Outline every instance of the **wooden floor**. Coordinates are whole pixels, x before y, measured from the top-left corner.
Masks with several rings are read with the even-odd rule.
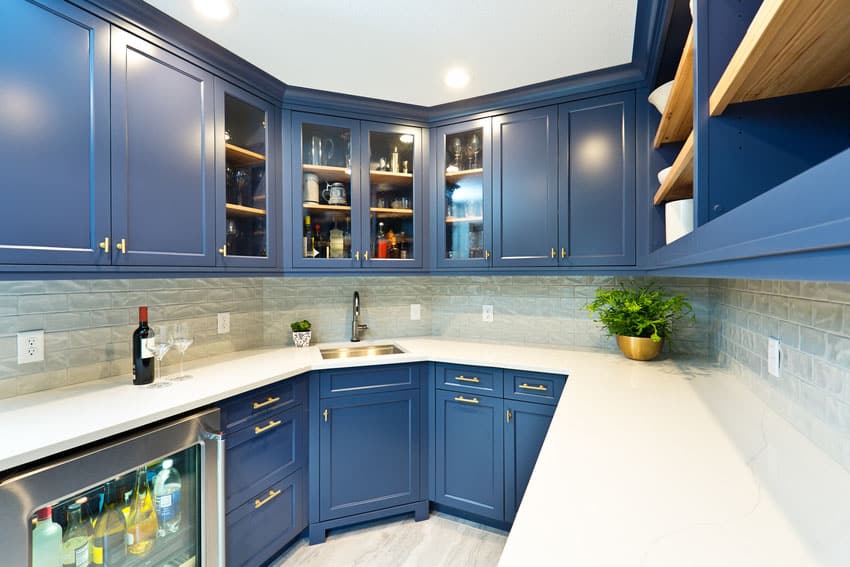
[[[325,544],[309,546],[305,539],[296,543],[272,565],[276,567],[338,567],[357,566],[380,567],[459,567],[496,567],[507,536],[506,532],[439,513],[432,513],[428,520],[416,523],[410,518],[369,523],[353,528],[331,531]]]

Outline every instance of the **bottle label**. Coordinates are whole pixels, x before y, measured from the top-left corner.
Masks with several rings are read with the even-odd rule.
[[[87,540],[86,543],[75,549],[74,553],[75,567],[89,567],[89,546]]]
[[[176,491],[171,493],[158,496],[155,499],[156,514],[159,521],[162,522],[172,519],[177,516],[180,510],[180,491]]]
[[[141,359],[147,359],[154,357],[155,338],[146,338],[141,340]]]

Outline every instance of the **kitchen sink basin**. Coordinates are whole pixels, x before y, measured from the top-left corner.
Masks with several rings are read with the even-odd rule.
[[[368,345],[352,347],[345,347],[324,349],[320,349],[323,359],[334,359],[373,356],[378,356],[404,353],[404,351],[392,344],[384,344],[382,345]]]

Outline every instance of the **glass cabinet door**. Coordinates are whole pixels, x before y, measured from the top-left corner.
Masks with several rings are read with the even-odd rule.
[[[490,227],[491,177],[490,159],[491,145],[490,119],[484,119],[438,129],[437,171],[438,179],[438,256],[437,261],[440,266],[487,267],[490,263]]]
[[[294,130],[296,138],[294,150],[295,210],[301,210],[293,246],[294,264],[298,266],[313,267],[324,265],[352,265],[361,259],[352,238],[359,228],[357,202],[359,194],[356,173],[352,178],[352,168],[357,169],[357,123],[349,120],[296,114],[294,118]]]
[[[364,136],[367,141],[363,162],[363,180],[370,190],[363,196],[368,200],[364,204],[364,208],[368,207],[369,214],[364,246],[364,260],[371,266],[391,265],[412,267],[421,265],[418,216],[420,207],[420,130],[415,128],[373,124],[364,124]]]

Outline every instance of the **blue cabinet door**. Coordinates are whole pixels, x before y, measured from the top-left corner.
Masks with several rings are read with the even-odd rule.
[[[119,29],[112,29],[112,224],[116,248],[113,252],[113,263],[120,265],[145,265],[214,266],[215,260],[214,83],[211,75],[177,57]],[[124,251],[116,247],[123,242]]]
[[[383,509],[420,500],[420,465],[421,455],[420,392],[419,389],[323,399],[320,403],[319,464],[319,516],[322,521]]]
[[[557,265],[556,250],[558,243],[558,204],[557,107],[546,107],[494,117],[492,133],[493,153],[493,205],[494,265],[499,267],[518,266],[536,267]]]
[[[505,422],[505,521],[512,522],[518,509],[536,462],[556,407],[547,405],[505,400],[505,408],[511,417]]]
[[[560,248],[559,253],[561,264],[569,266],[634,265],[636,252],[635,237],[635,107],[633,91],[563,104],[559,107]]]
[[[435,501],[440,504],[499,521],[504,519],[503,425],[504,420],[502,399],[465,393],[436,390],[436,418]]]
[[[0,263],[19,264],[109,264],[110,256],[97,245],[110,235],[109,200],[110,185],[109,174],[109,24],[65,2],[47,0],[37,4],[25,1],[0,2],[0,141],[0,164],[4,173],[0,219]]]

